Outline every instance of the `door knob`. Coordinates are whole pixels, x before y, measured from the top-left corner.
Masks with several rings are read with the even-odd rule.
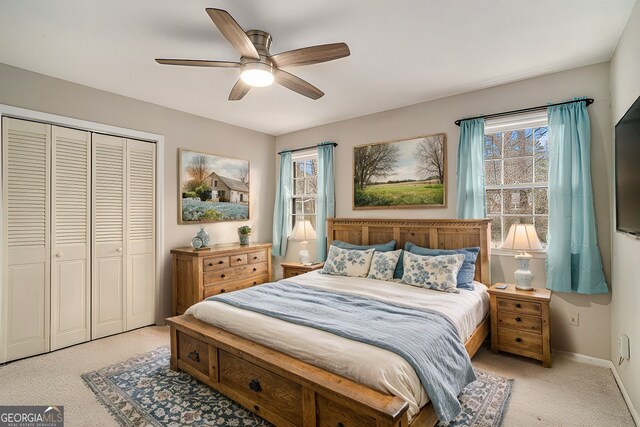
[[[63,257],[63,253],[61,252],[57,252],[56,255],[57,258],[59,258]]]
[[[116,249],[117,254],[118,253],[122,253],[123,249],[121,248],[117,248],[119,249]]]

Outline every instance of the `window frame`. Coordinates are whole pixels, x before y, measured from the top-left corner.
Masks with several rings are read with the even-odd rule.
[[[549,182],[536,182],[536,172],[535,129],[545,127],[548,133],[548,123],[545,114],[534,114],[527,118],[513,116],[491,123],[486,123],[483,139],[483,169],[487,161],[501,160],[502,164],[500,172],[500,181],[504,183],[505,177],[505,170],[504,163],[505,159],[532,159],[532,182],[519,184],[497,184],[485,185],[485,203],[487,203],[487,217],[494,217],[499,216],[501,220],[501,242],[490,241],[492,252],[498,255],[507,254],[511,255],[513,251],[500,249],[508,230],[504,230],[505,218],[526,216],[531,218],[535,221],[536,217],[546,218],[548,228],[548,205],[546,214],[536,214],[536,204],[535,189],[549,189]],[[505,136],[508,132],[531,129],[533,134],[531,136],[533,147],[531,156],[505,157]],[[531,214],[505,214],[505,190],[531,190]],[[502,133],[502,138],[500,150],[500,157],[496,159],[484,159],[485,150],[484,146],[485,142],[484,137],[498,133]],[[500,204],[500,214],[488,213],[488,202],[487,191],[501,191]],[[537,251],[528,251],[536,257],[546,258],[547,243],[541,241],[544,249]],[[547,138],[547,147],[549,142]]]
[[[314,176],[312,175],[308,175],[305,169],[303,177],[296,177],[296,163],[303,161],[312,160],[316,160],[316,189],[317,187],[317,169],[318,155],[316,151],[312,153],[301,154],[292,158],[291,189],[291,223],[290,221],[291,229],[289,234],[291,234],[295,226],[298,217],[302,217],[303,220],[309,217],[317,218],[317,194],[306,193],[307,186],[306,185],[307,176]],[[304,213],[305,202],[316,201],[314,213]],[[303,180],[303,194],[296,194],[296,180]],[[296,202],[301,200],[303,208],[303,213],[296,213]]]

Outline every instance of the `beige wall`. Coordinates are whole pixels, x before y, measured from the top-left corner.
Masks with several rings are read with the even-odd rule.
[[[273,162],[275,155],[275,138],[272,136],[118,95],[1,64],[0,65],[0,103],[53,114],[163,135],[165,139],[164,214],[164,257],[165,265],[163,301],[165,315],[169,315],[171,301],[170,248],[189,245],[192,238],[199,229],[198,225],[177,225],[177,148],[187,148],[229,157],[246,159],[250,161],[251,177],[250,221],[209,224],[205,226],[214,243],[237,241],[236,227],[247,223],[253,227],[253,240],[267,242],[271,241],[275,172]]]
[[[577,96],[589,96],[597,101],[589,108],[592,126],[592,171],[600,244],[607,277],[610,269],[610,235],[611,144],[611,117],[609,101],[609,64],[604,63],[591,66],[406,107],[313,128],[276,137],[277,150],[314,144],[324,141],[337,141],[339,145],[336,150],[336,215],[342,217],[455,218],[455,169],[459,129],[453,122],[459,118],[544,104],[553,101],[569,100]],[[374,142],[434,133],[446,131],[448,138],[448,207],[444,209],[416,210],[384,210],[352,211],[352,151],[354,146]],[[555,294],[552,300],[552,335],[554,348],[606,359],[610,358],[610,295],[588,296],[569,294]],[[511,257],[493,256],[492,275],[493,282],[511,279],[515,266]],[[544,259],[534,259],[532,263],[535,286],[545,286]],[[576,327],[567,324],[570,313],[580,313],[580,325]]]
[[[612,312],[611,357],[627,392],[636,409],[635,416],[637,422],[640,406],[640,240],[615,232],[614,220],[612,223],[613,258],[612,269]],[[613,124],[617,123],[627,110],[640,95],[640,2],[637,2],[614,54],[611,60],[611,99]],[[631,359],[618,366],[618,355],[617,341],[619,333],[629,335]],[[612,202],[611,208],[613,217],[614,204]]]

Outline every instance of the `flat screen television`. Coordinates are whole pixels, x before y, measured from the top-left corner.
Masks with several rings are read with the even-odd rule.
[[[616,226],[618,231],[640,236],[640,96],[617,124],[615,128],[615,168],[616,190]]]

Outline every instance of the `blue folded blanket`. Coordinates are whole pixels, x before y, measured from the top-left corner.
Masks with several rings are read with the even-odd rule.
[[[281,281],[227,294],[214,296],[207,300],[222,302],[243,309],[259,313],[289,322],[317,329],[394,352],[404,358],[415,370],[432,403],[438,418],[447,423],[462,411],[457,397],[465,387],[476,379],[469,357],[453,323],[442,314],[431,310],[413,308],[361,296],[324,290]]]

